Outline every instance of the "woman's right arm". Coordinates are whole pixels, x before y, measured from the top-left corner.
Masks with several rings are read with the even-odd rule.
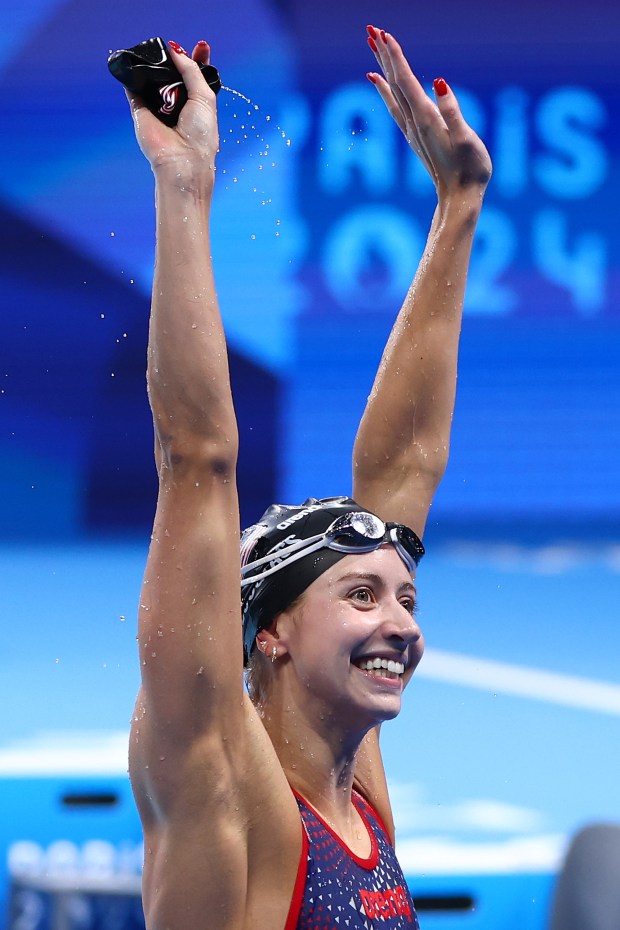
[[[237,429],[230,389],[226,347],[212,271],[209,226],[218,138],[215,98],[192,59],[175,53],[175,62],[188,88],[189,99],[174,130],[165,126],[135,98],[130,98],[138,142],[153,168],[156,186],[156,263],[149,334],[147,381],[154,422],[159,486],[157,509],[140,602],[138,635],[142,684],[132,728],[131,775],[144,823],[168,819],[189,785],[184,761],[208,742],[212,765],[225,766],[222,741],[238,729],[243,706],[239,579],[239,526],[236,484]],[[209,59],[205,42],[194,51],[197,58]],[[224,772],[217,772],[219,784],[225,783]]]
[[[253,911],[267,916],[265,925],[283,923],[295,878],[301,839],[298,809],[266,733],[243,688],[238,500],[235,477],[238,435],[230,388],[226,346],[212,271],[209,224],[218,143],[215,98],[194,61],[178,53],[174,59],[188,89],[188,97],[175,130],[164,126],[135,98],[130,98],[138,140],[153,169],[156,181],[157,243],[148,354],[148,387],[154,422],[159,485],[157,509],[140,602],[138,634],[142,681],[132,725],[129,768],[145,834],[143,894],[147,925],[179,930],[189,927],[214,926],[225,930],[253,924]],[[201,42],[193,52],[196,60],[208,62],[209,46]],[[281,887],[276,894],[270,881],[278,873]]]

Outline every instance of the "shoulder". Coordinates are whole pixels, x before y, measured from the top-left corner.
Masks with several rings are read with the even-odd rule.
[[[270,915],[264,926],[284,926],[303,851],[303,833],[299,809],[271,743],[254,708],[246,697],[244,724],[236,736],[218,746],[200,740],[185,757],[175,759],[175,766],[182,770],[183,777],[176,779],[176,794],[164,816],[153,809],[145,820],[145,862],[143,892],[146,912],[153,925],[175,925],[171,917],[181,912],[188,915],[187,926],[203,926],[206,915],[217,911],[223,920],[217,925],[223,929],[246,926],[248,913]],[[279,875],[278,888],[274,890],[273,877]]]

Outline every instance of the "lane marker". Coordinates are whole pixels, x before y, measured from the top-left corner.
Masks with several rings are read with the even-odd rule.
[[[0,776],[73,776],[84,775],[127,776],[129,736],[128,731],[43,731],[25,739],[15,741],[0,747]]]
[[[620,685],[521,666],[463,654],[428,648],[415,676],[478,689],[527,698],[611,715],[620,716]]]

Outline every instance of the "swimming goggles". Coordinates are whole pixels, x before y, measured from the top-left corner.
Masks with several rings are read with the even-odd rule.
[[[267,555],[241,567],[241,587],[258,582],[312,553],[325,548],[348,554],[362,553],[372,551],[387,543],[393,545],[412,576],[425,550],[420,538],[406,525],[390,522],[386,523],[372,513],[360,511],[347,513],[338,517],[323,533],[296,541],[280,548],[276,547]],[[264,565],[269,565],[264,570],[246,577]]]

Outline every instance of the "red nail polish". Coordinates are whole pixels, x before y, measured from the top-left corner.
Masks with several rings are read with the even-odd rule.
[[[188,54],[182,46],[175,42],[170,40],[167,44],[178,54],[182,54],[187,56]]]
[[[384,30],[381,30],[381,38],[386,45],[387,43],[387,36]]]
[[[433,83],[433,85],[435,92],[438,96],[445,96],[448,92],[448,86],[446,82],[443,78],[437,78]]]
[[[367,31],[370,36],[374,39],[376,39],[377,35],[377,31],[374,26],[370,25],[367,26]]]
[[[369,36],[367,40],[370,47],[373,51],[373,52],[377,53],[378,49],[376,43],[373,38]]]
[[[372,73],[367,73],[366,76],[369,81],[375,85],[377,84],[377,81],[375,77]]]

